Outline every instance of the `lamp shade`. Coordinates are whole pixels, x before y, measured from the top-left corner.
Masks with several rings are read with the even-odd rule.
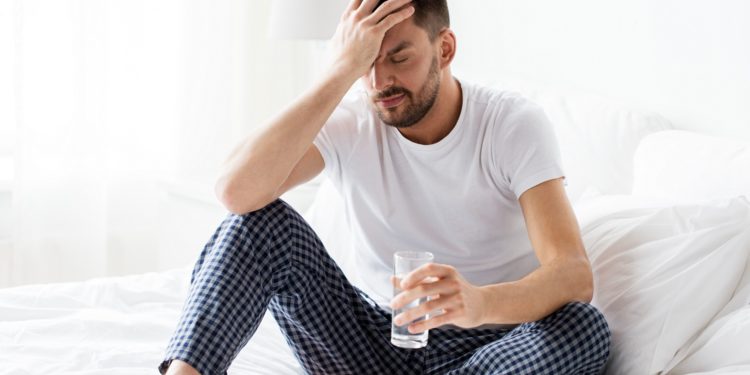
[[[269,36],[276,39],[330,39],[335,31],[342,13],[348,4],[348,0],[272,0],[269,27]]]

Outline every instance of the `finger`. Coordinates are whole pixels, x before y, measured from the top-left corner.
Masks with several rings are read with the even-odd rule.
[[[442,325],[452,323],[459,315],[458,311],[453,310],[426,320],[411,324],[407,327],[409,332],[415,334],[421,333],[430,329],[436,328]]]
[[[428,277],[436,277],[441,278],[453,275],[455,270],[452,266],[435,263],[428,263],[419,267],[405,276],[401,281],[401,285],[402,289],[409,289],[418,284]]]
[[[448,295],[453,294],[459,291],[460,286],[455,279],[444,279],[436,282],[420,284],[410,289],[400,293],[392,299],[390,306],[393,309],[398,309],[403,307],[418,299],[430,296],[437,294],[442,295]]]
[[[379,0],[362,0],[362,4],[358,7],[357,12],[363,17],[364,17],[371,14],[375,8]]]
[[[401,281],[401,279],[397,277],[392,275],[390,278],[391,283],[394,288],[401,289],[400,283]]]
[[[346,14],[354,11],[358,9],[360,6],[362,2],[362,0],[351,0],[348,5],[344,12],[344,14]]]
[[[457,299],[450,296],[445,296],[443,297],[425,302],[414,308],[405,311],[399,314],[394,317],[394,323],[397,325],[403,325],[409,322],[411,322],[436,310],[443,309],[449,309],[458,305]]]
[[[390,14],[397,12],[401,8],[412,2],[412,0],[390,0],[385,2],[370,14],[367,16],[366,21],[374,24],[378,23],[385,18]]]
[[[396,12],[392,13],[387,16],[375,26],[378,32],[386,33],[386,32],[396,25],[404,21],[410,17],[414,14],[414,7],[410,6]]]

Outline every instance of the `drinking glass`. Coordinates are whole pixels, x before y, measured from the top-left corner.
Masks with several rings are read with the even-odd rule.
[[[408,322],[401,326],[396,325],[393,320],[396,316],[404,311],[414,308],[429,300],[429,297],[422,297],[398,309],[392,310],[392,320],[391,343],[395,346],[403,348],[415,349],[425,347],[428,340],[428,330],[418,334],[413,334],[408,331],[409,324],[421,321],[429,318],[429,316],[420,317],[411,322]],[[425,264],[433,261],[434,257],[432,253],[420,251],[404,251],[394,253],[394,274],[399,282],[409,273],[415,269]],[[394,297],[402,291],[399,287],[394,286],[393,293]]]

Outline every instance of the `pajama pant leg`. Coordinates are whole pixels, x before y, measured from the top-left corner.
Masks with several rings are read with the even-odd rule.
[[[442,330],[438,329],[430,331],[430,350],[427,355],[425,373],[430,374],[467,375],[472,374],[549,374],[553,375],[574,374],[598,374],[602,372],[609,356],[610,332],[604,316],[594,307],[588,304],[574,302],[564,306],[557,311],[538,321],[522,324],[511,330]]]
[[[251,338],[267,309],[271,311],[298,360],[308,374],[421,374],[424,361],[424,352],[393,347],[390,343],[390,315],[357,288],[352,286],[326,251],[318,238],[302,217],[283,201],[277,200],[260,210],[242,215],[228,215],[203,249],[192,272],[190,291],[175,332],[158,369],[163,375],[172,359],[182,359],[204,375],[224,374],[232,361]]]

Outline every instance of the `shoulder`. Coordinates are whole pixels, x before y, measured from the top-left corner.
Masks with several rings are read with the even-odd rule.
[[[536,120],[545,120],[545,116],[543,108],[527,97],[516,91],[505,89],[500,87],[480,85],[470,82],[466,82],[462,81],[462,85],[467,96],[467,104],[475,110],[490,125],[509,125],[523,123]]]
[[[549,131],[550,126],[549,121],[542,107],[527,97],[516,91],[504,89],[499,87],[484,86],[466,82],[467,102],[474,120],[480,122],[486,130],[486,136],[494,143],[505,143],[510,138],[526,138],[536,133]]]

